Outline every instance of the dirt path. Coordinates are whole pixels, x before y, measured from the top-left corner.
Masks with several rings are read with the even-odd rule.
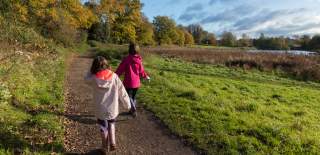
[[[69,67],[69,70],[67,74],[66,91],[65,131],[65,148],[67,154],[98,154],[101,144],[98,127],[94,117],[91,113],[92,109],[90,105],[92,101],[92,96],[90,92],[90,87],[84,84],[83,77],[91,65],[92,59],[83,57],[74,57]],[[119,149],[111,154],[149,154],[147,155],[156,154],[185,155],[196,154],[194,151],[182,144],[182,142],[173,136],[171,136],[169,131],[157,123],[151,114],[140,107],[138,107],[138,117],[134,119],[126,114],[122,114],[118,117],[116,126],[117,142]]]

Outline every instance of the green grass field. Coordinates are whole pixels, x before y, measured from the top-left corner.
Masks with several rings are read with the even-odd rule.
[[[320,95],[320,84],[299,82],[267,73],[256,71],[244,71],[240,69],[232,69],[224,67],[209,65],[194,64],[172,59],[166,59],[155,56],[148,56],[143,60],[147,70],[151,75],[152,81],[143,85],[139,94],[140,103],[142,103],[167,125],[172,132],[184,138],[199,149],[209,154],[225,153],[226,154],[274,154],[283,153],[288,154],[295,153],[316,153],[320,151]]]

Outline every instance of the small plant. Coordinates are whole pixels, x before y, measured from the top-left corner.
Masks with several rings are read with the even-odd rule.
[[[186,91],[184,92],[179,92],[177,93],[177,97],[180,97],[192,100],[196,100],[197,98],[197,96],[195,92],[193,91]]]
[[[236,110],[240,112],[253,112],[257,111],[258,107],[256,104],[243,104],[236,106]]]
[[[0,82],[0,104],[8,104],[9,101],[12,96],[8,88],[5,84]]]

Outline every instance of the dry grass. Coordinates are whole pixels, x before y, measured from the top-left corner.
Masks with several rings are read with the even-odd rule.
[[[293,55],[287,54],[265,53],[252,53],[246,52],[241,49],[214,49],[192,48],[163,48],[144,48],[144,51],[148,53],[152,53],[160,55],[166,57],[181,58],[185,60],[197,63],[214,64],[221,65],[225,65],[229,67],[240,67],[247,70],[250,69],[257,69],[263,71],[283,71],[296,78],[302,80],[308,81],[308,80],[320,82],[320,56],[311,56]]]

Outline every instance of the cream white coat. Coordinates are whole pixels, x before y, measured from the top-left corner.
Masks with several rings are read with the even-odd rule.
[[[123,85],[121,80],[119,78],[114,72],[112,76],[113,77],[108,80],[103,80],[98,78],[90,73],[89,72],[85,78],[86,83],[90,85],[93,89],[93,99],[94,113],[97,118],[103,120],[109,120],[114,119],[118,116],[119,112],[119,103],[123,103],[122,104],[128,111],[131,107],[130,100],[128,95]]]

